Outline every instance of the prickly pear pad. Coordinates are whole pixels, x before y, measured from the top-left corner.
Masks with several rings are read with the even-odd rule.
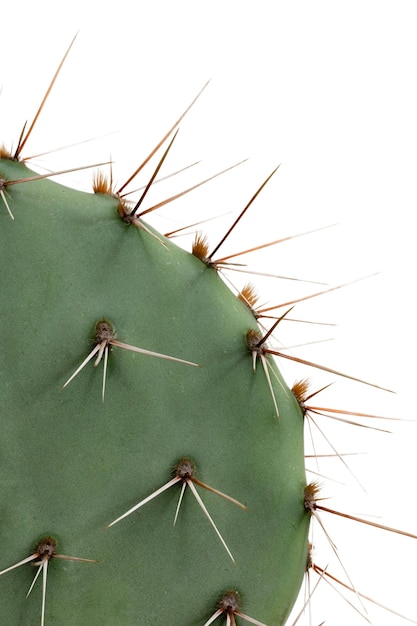
[[[201,626],[213,614],[218,598],[228,589],[238,589],[245,613],[270,626],[283,625],[297,596],[306,566],[309,517],[303,503],[305,483],[302,411],[271,359],[272,383],[280,415],[278,419],[262,365],[254,371],[246,340],[247,329],[258,329],[250,310],[228,289],[215,270],[159,235],[162,241],[119,219],[117,198],[74,191],[47,179],[10,185],[6,193],[15,218],[11,219],[4,207],[0,210],[1,246],[1,424],[0,457],[2,569],[32,554],[39,539],[48,534],[57,540],[58,552],[100,561],[94,564],[51,559],[48,574],[45,625],[152,625]],[[0,613],[10,626],[40,625],[41,583],[25,598],[36,570],[29,562],[0,577]],[[173,523],[183,482],[176,483],[108,529],[110,523],[172,479],[174,467],[183,456],[194,460],[196,479],[245,505],[247,510],[193,482],[213,522],[209,520],[187,483],[175,527]],[[125,349],[109,342],[105,394],[102,402],[104,358],[94,367],[95,355],[63,390],[65,383],[92,351],[96,324],[104,318],[114,330],[116,341],[200,365],[195,366]],[[0,160],[0,177],[8,181],[34,174],[18,162]],[[218,534],[236,561],[231,559]]]

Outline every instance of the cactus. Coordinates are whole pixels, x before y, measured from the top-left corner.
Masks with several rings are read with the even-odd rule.
[[[261,181],[228,230],[212,246],[198,233],[191,252],[181,249],[144,219],[154,207],[146,206],[147,195],[172,147],[178,120],[155,148],[170,141],[135,203],[124,199],[125,184],[117,186],[101,172],[95,175],[94,194],[69,189],[29,169],[22,156],[33,127],[25,129],[14,152],[3,149],[0,164],[1,225],[2,295],[2,391],[2,559],[0,565],[0,607],[9,624],[99,625],[122,624],[189,626],[217,623],[280,626],[286,624],[311,560],[308,536],[311,519],[321,522],[320,511],[335,512],[322,504],[317,483],[306,480],[304,452],[304,421],[318,408],[311,399],[316,392],[301,380],[290,389],[278,369],[274,354],[338,376],[339,371],[293,356],[278,347],[277,332],[290,314],[292,301],[273,324],[265,327],[266,311],[257,304],[251,286],[236,294],[224,280],[224,268],[237,269],[235,256],[221,256],[221,248],[275,172]],[[360,383],[365,381],[346,373],[341,375]],[[324,286],[311,295],[328,291]]]

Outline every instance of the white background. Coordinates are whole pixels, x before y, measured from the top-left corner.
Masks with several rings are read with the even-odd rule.
[[[16,143],[24,120],[31,119],[63,54],[76,31],[79,35],[35,129],[23,152],[25,157],[93,137],[102,139],[32,160],[33,167],[57,169],[108,160],[111,155],[116,186],[122,184],[180,114],[209,77],[211,82],[182,125],[164,169],[166,174],[201,159],[201,164],[155,188],[150,199],[156,202],[248,156],[250,161],[162,210],[148,221],[165,230],[232,211],[239,212],[276,164],[282,165],[223,248],[224,254],[308,230],[337,223],[335,227],[251,255],[246,260],[256,269],[335,285],[379,272],[377,276],[296,306],[293,317],[336,323],[337,327],[282,323],[277,338],[284,346],[333,338],[329,341],[294,349],[292,353],[395,390],[395,395],[282,362],[287,382],[310,375],[314,390],[330,382],[338,381],[314,400],[316,404],[416,420],[414,302],[415,293],[414,214],[416,206],[417,91],[416,86],[416,7],[415,2],[336,2],[182,2],[19,3],[18,7],[2,9],[0,47],[2,93],[0,99],[1,138],[9,146]],[[366,495],[338,460],[322,461],[319,471],[346,484],[325,480],[326,505],[415,533],[416,423],[382,423],[394,433],[389,435],[320,418],[320,423],[339,452],[368,452],[345,459],[366,490]],[[357,589],[416,620],[417,541],[323,515],[323,520]],[[367,623],[322,581],[312,600],[311,625],[352,626]],[[263,303],[276,304],[324,288],[317,285],[254,277]],[[315,530],[315,562],[337,575],[344,576],[319,530]],[[367,603],[369,618],[374,625],[393,626],[408,623]],[[214,246],[233,218],[231,214],[203,226]],[[88,190],[91,172],[68,176],[63,182]],[[329,451],[316,431],[315,441],[319,451]],[[228,273],[235,285],[242,286],[244,276]],[[189,248],[188,239],[177,240]]]

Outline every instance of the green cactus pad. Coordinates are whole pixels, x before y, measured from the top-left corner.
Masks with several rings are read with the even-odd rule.
[[[250,310],[229,290],[216,271],[158,234],[161,241],[119,217],[117,197],[73,191],[47,179],[6,185],[10,181],[34,175],[23,164],[6,159],[0,160],[0,174],[14,221],[0,199],[1,312],[2,318],[0,480],[1,571],[37,552],[37,542],[48,534],[57,541],[56,556],[48,561],[45,626],[196,626],[210,619],[222,594],[233,588],[239,592],[241,612],[269,626],[283,625],[299,592],[306,564],[309,515],[304,506],[303,414],[295,398],[282,379],[273,361],[267,355],[279,418],[261,362],[255,371],[245,335],[259,327]],[[41,624],[42,573],[29,597],[25,598],[36,570],[30,561],[0,576],[0,622],[13,626]],[[174,478],[174,467],[185,457],[193,460],[193,471],[110,527],[111,523]],[[126,349],[125,344],[199,365],[184,363]],[[102,346],[67,385],[69,378],[102,340]],[[203,487],[200,482],[242,503],[247,510]],[[97,323],[105,319],[111,334],[97,336]],[[61,559],[59,554],[99,561],[90,563]],[[182,486],[186,486],[175,526],[174,518]],[[212,519],[212,524],[194,495],[195,488]],[[106,384],[102,401],[105,360]]]

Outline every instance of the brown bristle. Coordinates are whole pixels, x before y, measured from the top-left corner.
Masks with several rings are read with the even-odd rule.
[[[254,329],[249,329],[246,334],[246,338],[248,347],[250,352],[255,352],[259,355],[262,351],[262,347],[258,344],[262,338],[262,336],[260,332]]]
[[[317,496],[320,491],[321,487],[320,483],[318,481],[314,481],[307,485],[304,490],[304,505],[307,511],[313,512],[316,508],[317,502]]]
[[[112,191],[110,182],[107,176],[101,171],[94,172],[92,185],[93,187],[93,192],[108,195],[112,195]]]
[[[242,289],[238,295],[238,299],[248,306],[251,310],[255,313],[254,309],[256,305],[259,298],[255,288],[251,283],[247,283]]]
[[[49,559],[55,554],[57,543],[53,537],[48,536],[41,539],[38,543],[36,547],[36,551],[40,557]]]
[[[207,237],[200,232],[196,234],[194,241],[192,245],[192,254],[198,258],[207,265],[211,264],[208,258],[209,248]]]
[[[118,201],[119,201],[117,209],[119,215],[123,222],[127,224],[132,224],[132,223],[135,218],[131,216],[131,206],[124,200],[119,197],[118,196]]]
[[[292,391],[298,403],[305,413],[305,403],[310,386],[310,379],[306,378],[295,382],[292,388]]]
[[[112,341],[115,337],[115,333],[113,327],[108,321],[104,320],[100,320],[95,327],[95,336],[94,338],[96,343],[100,343],[104,341],[108,342]]]
[[[313,566],[313,545],[310,541],[308,544],[307,560],[306,565],[306,572],[310,570]]]
[[[180,459],[179,463],[174,467],[174,472],[176,476],[184,480],[192,479],[195,471],[195,467],[194,462],[189,458],[185,457]]]
[[[218,604],[218,608],[223,610],[226,614],[235,613],[239,610],[239,595],[237,591],[231,590],[224,593],[220,600]]]
[[[1,144],[0,147],[0,159],[11,159],[13,158],[11,152],[3,145],[5,144]]]

